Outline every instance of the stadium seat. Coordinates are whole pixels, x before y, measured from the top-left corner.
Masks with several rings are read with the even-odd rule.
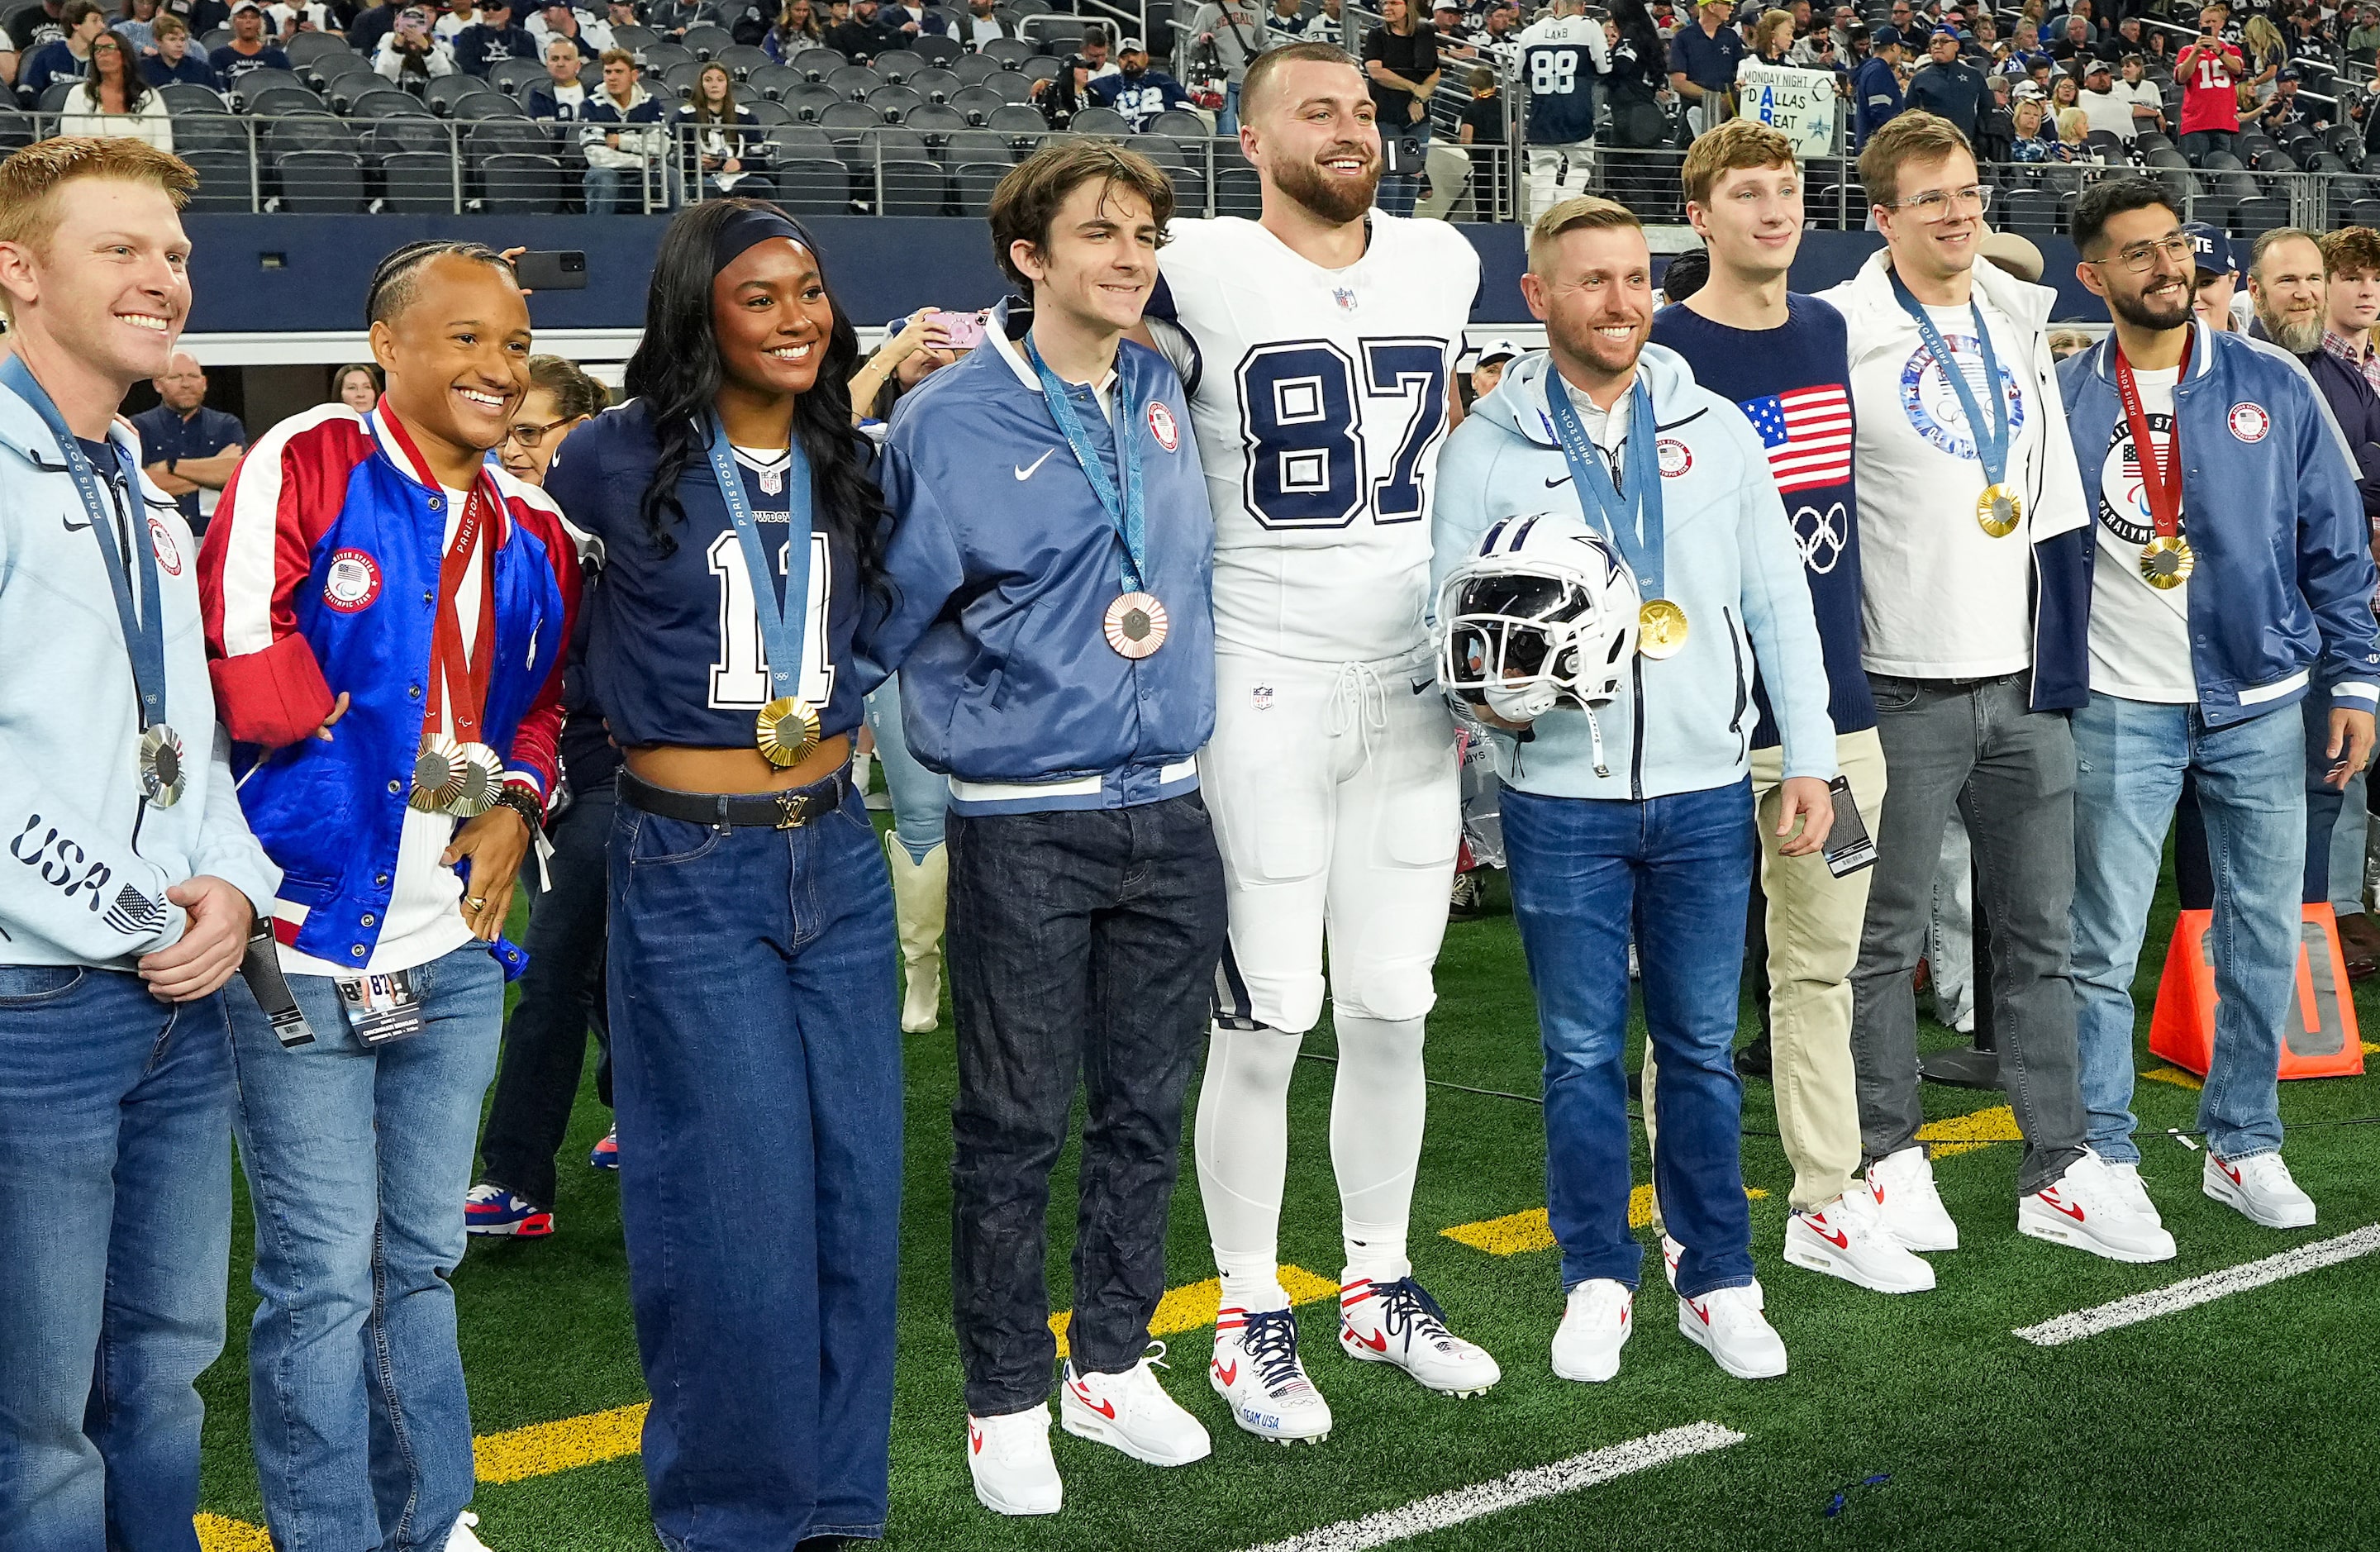
[[[905,84],[933,103],[946,103],[952,95],[963,89],[963,83],[949,70],[937,67],[928,67],[913,74]]]
[[[195,52],[205,57],[210,57],[215,50],[228,44],[232,39],[232,34],[228,27],[218,27],[210,30],[200,38]]]
[[[360,137],[362,152],[369,157],[385,158],[396,153],[425,153],[445,158],[455,154],[455,141],[451,124],[425,116],[394,116],[363,122]]]
[[[760,70],[780,68],[761,48],[744,44],[732,44],[713,56],[717,62],[726,66],[736,81],[745,82]]]
[[[1177,215],[1203,217],[1209,214],[1208,202],[1209,190],[1204,167],[1177,166],[1166,168],[1167,176],[1174,189]]]
[[[234,103],[246,111],[254,111],[247,106],[258,94],[273,88],[306,90],[303,83],[294,72],[269,67],[254,69],[246,73],[230,88],[229,94]]]
[[[1120,138],[1132,134],[1131,122],[1112,109],[1093,106],[1076,112],[1069,123],[1069,129],[1077,135]]]
[[[170,115],[178,115],[188,113],[218,113],[225,111],[226,104],[223,96],[206,86],[186,82],[175,82],[158,90]]]
[[[250,115],[268,117],[298,113],[330,111],[329,104],[316,93],[303,86],[277,86],[266,88],[250,95],[244,107]]]
[[[889,159],[880,165],[881,199],[875,200],[877,214],[891,216],[938,216],[943,213],[949,199],[947,175],[940,164],[929,161]],[[869,188],[868,181],[863,180],[860,187]]]
[[[970,161],[957,164],[953,171],[958,213],[962,215],[981,216],[988,213],[990,202],[998,185],[1011,169],[1012,164],[1004,162],[994,164]]]
[[[725,28],[713,25],[705,25],[688,28],[679,40],[681,45],[691,51],[698,61],[707,61],[715,57],[724,49],[735,46],[735,39]]]
[[[2085,142],[2089,150],[2109,165],[2122,165],[2129,160],[2128,151],[2123,139],[2111,130],[2095,129],[2087,133]]]
[[[798,119],[814,120],[830,109],[848,105],[841,95],[831,89],[815,83],[808,83],[793,90],[783,99],[783,104],[793,111]]]
[[[849,62],[839,51],[821,47],[802,49],[787,65],[812,81],[821,81],[835,70],[846,67]]]
[[[528,119],[528,111],[522,103],[492,90],[462,96],[455,103],[452,116],[457,121],[469,122],[493,118]]]
[[[1124,141],[1129,148],[1146,156],[1162,169],[1168,170],[1193,165],[1189,153],[1177,142],[1164,136],[1149,134],[1132,134]]]
[[[560,211],[564,199],[562,171],[559,161],[552,156],[498,153],[475,161],[482,193],[482,209],[491,212],[519,213],[554,213]]]
[[[2230,234],[2238,236],[2252,238],[2265,232],[2291,224],[2289,202],[2286,196],[2260,195],[2240,200],[2229,227]]]
[[[905,123],[911,111],[926,106],[923,98],[905,87],[888,85],[869,92],[865,99],[865,105],[878,112],[887,123],[897,124]]]
[[[665,67],[661,75],[661,90],[662,95],[686,101],[706,67],[702,62],[689,60],[672,64]]]
[[[778,204],[795,215],[834,215],[851,212],[849,173],[840,161],[814,158],[780,163],[772,171],[778,190]]]
[[[299,31],[282,41],[281,47],[294,67],[300,71],[319,59],[334,56],[358,57],[343,38],[335,34],[314,31]]]
[[[905,48],[887,51],[875,56],[869,67],[888,84],[905,84],[909,78],[928,67],[926,61],[913,51]]]
[[[797,122],[797,115],[783,103],[762,97],[747,101],[739,101],[738,106],[751,114],[755,120],[764,126],[790,125]]]
[[[2343,158],[2360,165],[2364,153],[2363,131],[2361,126],[2351,123],[2334,126],[2323,137],[2329,149]]]
[[[1018,157],[1008,138],[994,131],[971,128],[953,133],[941,149],[945,164],[954,167],[965,164],[999,165],[1004,167],[1014,164]]]
[[[838,102],[819,113],[816,122],[838,139],[856,139],[859,133],[881,126],[881,115],[861,103]]]
[[[965,114],[971,123],[981,124],[993,113],[1008,105],[1005,97],[987,87],[978,85],[965,87],[951,95],[948,105]]]
[[[790,93],[808,84],[808,78],[789,67],[776,64],[772,62],[754,68],[744,80],[750,90],[771,101],[784,101]]]
[[[1054,79],[1062,67],[1058,59],[1047,55],[1038,55],[1023,62],[1015,73],[1021,75],[1028,83]]]
[[[555,149],[555,141],[543,124],[525,118],[493,118],[474,123],[465,134],[463,143],[467,155],[475,161],[500,154],[520,156],[551,156]]]
[[[663,40],[661,34],[652,29],[640,25],[613,26],[611,30],[615,46],[638,53]]]
[[[813,125],[790,124],[771,127],[764,136],[772,149],[774,160],[780,164],[792,161],[833,159],[835,155],[834,142],[828,133]]]
[[[263,130],[263,144],[269,156],[276,159],[302,152],[358,152],[359,147],[352,125],[322,110],[280,116],[267,121]]]
[[[2133,145],[2135,151],[2143,154],[2155,150],[2175,151],[2177,146],[2168,137],[2158,131],[2140,131],[2135,134]]]
[[[866,67],[847,65],[827,76],[823,84],[851,101],[857,102],[884,84],[883,79]]]
[[[0,110],[0,156],[35,142],[41,136],[35,121],[24,113],[9,108]]]
[[[435,118],[435,115],[424,101],[398,89],[383,86],[358,93],[348,105],[348,116],[358,119],[376,120],[393,118]]]
[[[990,77],[1002,73],[1006,68],[997,58],[982,54],[964,54],[947,67],[965,85],[978,85]]]
[[[223,152],[238,155],[244,164],[252,148],[251,125],[219,107],[212,112],[178,114],[172,116],[177,154],[199,152]]]
[[[177,150],[177,154],[199,176],[200,184],[188,207],[193,212],[248,212],[257,208],[253,196],[249,156],[246,151],[211,149],[203,150]]]
[[[63,79],[52,81],[43,91],[37,101],[37,111],[45,115],[57,115],[67,110],[68,95],[82,84],[78,79]]]
[[[967,129],[968,122],[965,115],[944,104],[927,103],[911,109],[901,121],[906,127],[925,135],[929,144],[939,145],[946,142],[949,135]]]
[[[358,214],[366,208],[367,199],[361,157],[351,152],[301,151],[277,155],[273,164],[280,185],[280,209],[285,213]]]
[[[498,62],[491,67],[487,79],[490,84],[508,97],[522,99],[547,80],[547,72],[541,59],[505,59]]]
[[[1035,79],[1017,71],[1002,71],[984,81],[983,86],[999,94],[1005,103],[1014,105],[1031,105]]]
[[[955,38],[947,36],[921,36],[913,41],[910,48],[930,66],[947,67],[962,55],[963,47]]]
[[[1017,38],[995,39],[987,43],[980,52],[981,55],[996,60],[1002,67],[1013,70],[1019,67],[1038,52],[1031,43]]]
[[[679,43],[663,39],[639,52],[639,63],[643,73],[648,76],[658,76],[672,66],[695,61],[693,52]]]
[[[1072,55],[1079,49],[1086,31],[1086,20],[1082,17],[1047,13],[1026,18],[1024,29],[1025,35],[1033,42],[1045,53],[1055,55]]]
[[[2058,229],[2058,209],[2055,196],[2046,190],[2035,188],[2011,188],[2003,196],[1995,224],[2000,228],[2031,236],[2054,236]]]
[[[2351,224],[2380,229],[2380,199],[2360,199],[2350,202],[2347,208],[2348,222]]]
[[[1261,180],[1255,169],[1242,163],[1219,166],[1215,180],[1215,206],[1218,215],[1232,215],[1257,220],[1262,213]]]
[[[1148,133],[1175,139],[1202,140],[1213,137],[1214,131],[1196,114],[1181,109],[1169,109],[1156,115],[1148,126]]]
[[[986,121],[986,128],[1009,136],[1019,149],[1029,149],[1048,133],[1049,124],[1036,108],[1010,103],[990,114]]]
[[[454,116],[456,103],[475,95],[498,95],[485,81],[467,75],[458,74],[429,80],[421,99],[438,116]]]

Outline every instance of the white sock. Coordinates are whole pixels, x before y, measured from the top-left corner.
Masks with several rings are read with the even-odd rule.
[[[1267,1026],[1239,1030],[1218,1023],[1211,1029],[1209,1053],[1194,1126],[1196,1164],[1213,1250],[1222,1284],[1221,1305],[1250,1310],[1274,1310],[1289,1307],[1277,1275],[1278,1224],[1287,1152],[1286,1097],[1303,1036]]]
[[[1411,1274],[1406,1249],[1411,1197],[1423,1139],[1427,1102],[1423,1059],[1424,1020],[1383,1021],[1338,1012],[1334,1016],[1340,1049],[1330,1122],[1331,1153],[1342,1205],[1342,1239],[1349,1275],[1390,1282]]]

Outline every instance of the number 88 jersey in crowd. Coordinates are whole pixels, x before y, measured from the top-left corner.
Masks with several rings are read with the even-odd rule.
[[[1365,255],[1347,268],[1328,271],[1301,257],[1258,223],[1242,218],[1174,219],[1160,260],[1162,279],[1148,309],[1152,333],[1181,370],[1207,479],[1215,524],[1214,617],[1218,649],[1326,662],[1371,661],[1410,653],[1426,641],[1424,615],[1431,552],[1429,507],[1437,458],[1449,427],[1448,387],[1479,280],[1478,256],[1447,223],[1401,218],[1372,211]]]

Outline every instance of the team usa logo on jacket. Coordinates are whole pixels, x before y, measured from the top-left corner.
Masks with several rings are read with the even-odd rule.
[[[1961,460],[1975,460],[1978,455],[1956,391],[1927,346],[1922,344],[1909,357],[1900,375],[1900,401],[1912,430],[1938,450]],[[1981,355],[1974,336],[1952,333],[1943,339],[1958,368],[1965,372],[1970,387],[1981,404],[1985,387]],[[1998,362],[2011,441],[2020,434],[2026,419],[2026,397],[2005,359]]]
[[[2244,443],[2253,444],[2262,441],[2270,430],[2270,416],[2264,406],[2252,401],[2243,401],[2233,406],[2228,413],[2228,427],[2235,438]]]
[[[1659,438],[1657,443],[1657,456],[1662,478],[1673,479],[1681,477],[1691,469],[1693,462],[1691,451],[1680,441],[1670,438]]]
[[[375,560],[362,551],[349,548],[339,551],[332,558],[323,585],[323,600],[330,608],[344,613],[356,613],[370,606],[378,597],[383,582]]]
[[[1170,454],[1177,450],[1179,443],[1178,426],[1169,408],[1161,400],[1152,400],[1148,406],[1147,418],[1151,434],[1161,447]]]
[[[182,575],[182,561],[170,532],[161,518],[152,515],[146,520],[152,545],[159,565],[168,575],[178,577]]]

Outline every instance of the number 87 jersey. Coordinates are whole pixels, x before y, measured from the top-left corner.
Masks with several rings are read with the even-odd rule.
[[[1326,270],[1300,256],[1256,221],[1174,219],[1160,260],[1162,279],[1148,308],[1153,333],[1182,370],[1216,525],[1213,614],[1219,649],[1336,663],[1402,656],[1424,645],[1433,475],[1448,424],[1449,384],[1480,275],[1476,251],[1447,223],[1399,218],[1372,210],[1365,255],[1346,269]]]

